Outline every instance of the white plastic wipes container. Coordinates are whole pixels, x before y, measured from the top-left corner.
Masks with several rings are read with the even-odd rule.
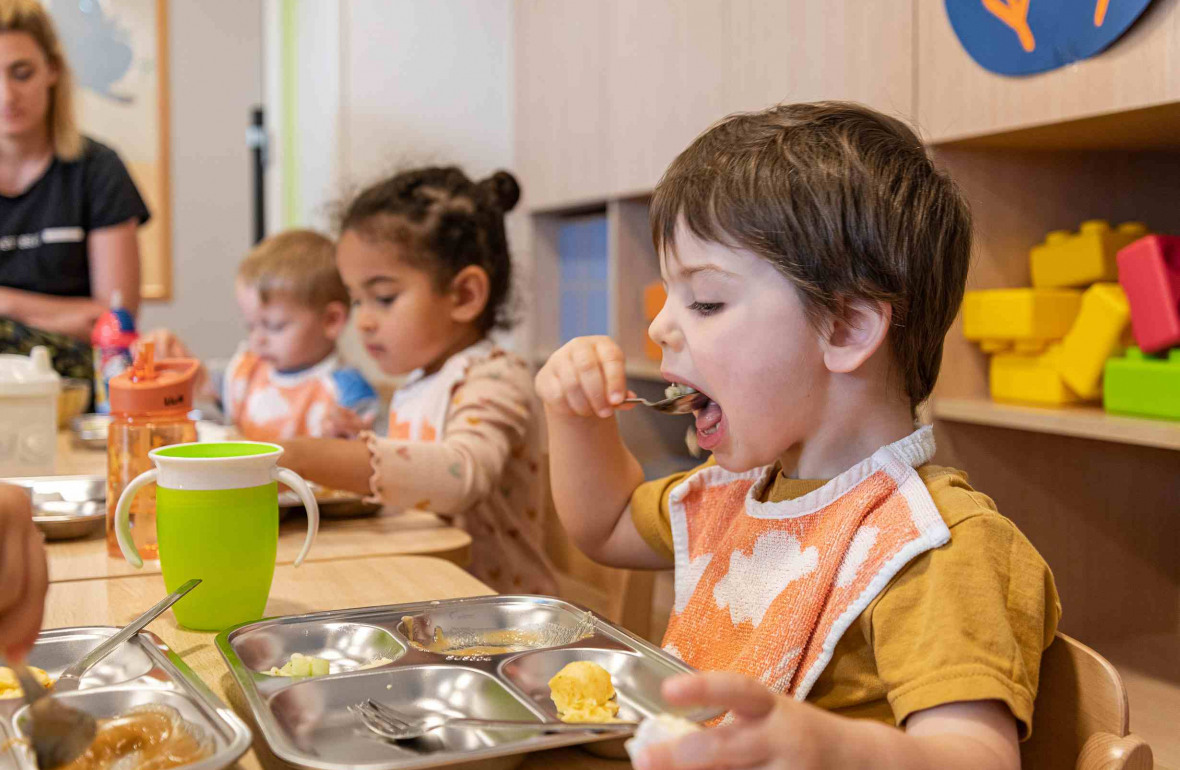
[[[9,354],[0,354],[0,476],[24,476],[53,474],[56,450],[57,402],[61,379],[53,369],[47,349],[36,346],[28,357]]]

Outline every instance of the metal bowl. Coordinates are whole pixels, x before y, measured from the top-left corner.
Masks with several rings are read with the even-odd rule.
[[[33,521],[49,540],[62,540],[86,537],[101,532],[105,528],[106,508],[105,501],[95,500],[81,501],[55,500],[35,503]]]
[[[85,414],[74,418],[71,422],[71,427],[73,435],[73,442],[76,447],[90,449],[106,449],[107,443],[108,429],[112,419],[109,415],[99,414]]]
[[[91,380],[66,378],[62,380],[58,396],[58,428],[63,429],[69,426],[73,420],[84,413],[90,402],[92,386]]]

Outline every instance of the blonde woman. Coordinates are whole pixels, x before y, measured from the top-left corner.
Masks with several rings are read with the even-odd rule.
[[[72,76],[50,17],[38,0],[0,0],[0,349],[6,352],[24,351],[34,344],[50,344],[59,370],[71,376],[89,377],[89,336],[92,325],[118,291],[125,306],[134,313],[139,303],[139,258],[137,230],[151,215],[115,150],[80,134],[74,118]]]

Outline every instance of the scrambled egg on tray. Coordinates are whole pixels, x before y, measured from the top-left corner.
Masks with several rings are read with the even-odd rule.
[[[551,690],[551,698],[557,709],[559,718],[566,723],[603,723],[615,721],[619,708],[610,674],[598,664],[588,661],[575,661],[566,665],[548,683]]]
[[[21,698],[23,693],[14,671],[7,667],[0,667],[0,699]],[[47,689],[52,689],[53,681],[44,670],[30,666],[29,669],[40,684]]]

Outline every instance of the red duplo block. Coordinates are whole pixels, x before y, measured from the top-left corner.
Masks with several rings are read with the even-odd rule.
[[[1133,334],[1138,345],[1144,352],[1155,353],[1180,344],[1180,237],[1152,235],[1140,239],[1120,250],[1117,256],[1119,279],[1130,304]]]

